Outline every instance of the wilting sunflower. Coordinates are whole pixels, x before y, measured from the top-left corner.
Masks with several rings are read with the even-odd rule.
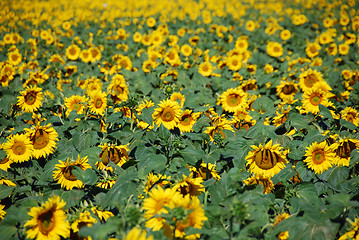
[[[239,110],[244,109],[248,106],[247,99],[247,95],[243,90],[236,88],[231,88],[221,94],[219,99],[217,100],[217,104],[222,106],[223,109],[228,112],[235,112]]]
[[[178,102],[167,99],[168,100],[165,100],[161,101],[157,108],[155,109],[153,115],[152,113],[152,117],[153,119],[155,124],[159,126],[162,124],[169,130],[174,129],[179,121],[180,116],[181,112]]]
[[[320,104],[327,107],[328,105],[329,107],[330,103],[328,100],[328,94],[320,89],[310,89],[306,91],[305,91],[303,95],[302,96],[303,100],[302,101],[302,105],[305,112],[310,112],[314,114],[320,113],[319,112],[319,104]]]
[[[298,84],[293,81],[281,81],[280,86],[279,84],[276,88],[277,95],[284,101],[292,101],[294,97],[294,96],[298,91]]]
[[[109,145],[108,144],[108,143],[103,144],[105,145],[100,145],[98,146],[102,148],[101,154],[100,152],[99,157],[102,161],[97,163],[97,167],[101,170],[105,169],[109,163],[111,161],[120,167],[126,162],[129,160],[128,153],[131,150],[128,148],[128,144],[126,145],[121,145],[117,146],[113,144]]]
[[[351,225],[351,230],[343,234],[338,240],[357,240],[359,237],[359,218],[355,218],[354,222],[353,222],[349,220],[349,221]]]
[[[153,240],[153,236],[151,235],[147,238],[146,239],[146,234],[147,234],[146,230],[142,230],[136,227],[133,227],[127,234],[125,240]]]
[[[32,112],[36,111],[40,106],[41,108],[43,98],[43,94],[41,91],[42,89],[34,85],[32,86],[28,87],[27,85],[26,90],[20,92],[21,96],[16,97],[18,98],[17,104],[23,111],[28,112]]]
[[[19,163],[27,161],[31,158],[32,152],[34,148],[31,141],[30,140],[27,135],[21,134],[17,134],[9,137],[8,140],[3,146],[4,151],[7,153],[7,158],[12,161],[15,162],[19,162]]]
[[[89,227],[93,225],[95,223],[97,223],[97,220],[90,215],[92,214],[88,211],[84,211],[86,212],[81,212],[78,218],[71,224],[70,239],[82,239],[91,240],[91,238],[90,237],[86,237],[84,238],[79,236],[78,234],[79,230],[83,227]]]
[[[320,174],[332,167],[332,163],[333,165],[335,161],[335,155],[333,151],[333,147],[329,146],[328,145],[326,141],[324,141],[320,143],[315,142],[308,147],[307,146],[306,155],[305,153],[306,159],[303,161],[307,163],[308,168],[313,169],[316,174]]]
[[[281,152],[282,147],[278,144],[273,145],[272,140],[267,143],[263,147],[261,143],[259,146],[252,145],[253,150],[251,150],[245,158],[247,162],[246,165],[249,166],[249,171],[255,175],[258,176],[266,177],[270,178],[281,171],[285,167],[285,163],[287,163],[287,161],[282,151]]]
[[[320,81],[324,81],[322,74],[322,73],[312,69],[308,69],[308,70],[304,72],[299,75],[299,85],[303,92],[307,91],[308,89],[312,89],[315,83],[316,83]]]
[[[331,146],[334,150],[335,155],[334,164],[340,166],[349,166],[350,161],[351,157],[350,158],[351,152],[355,149],[359,149],[359,140],[357,139],[341,139],[337,142],[332,144]]]
[[[33,145],[34,149],[32,152],[32,156],[36,158],[37,159],[41,157],[45,157],[54,152],[56,147],[56,141],[58,141],[58,135],[54,128],[53,127],[52,128],[50,123],[45,126],[40,126],[40,123],[38,123],[35,128],[32,129],[26,128],[27,134]]]
[[[76,177],[72,172],[72,171],[75,167],[79,167],[82,170],[90,169],[91,167],[88,163],[87,155],[81,159],[79,155],[76,160],[71,160],[67,158],[66,162],[59,160],[59,164],[55,164],[55,169],[53,173],[53,177],[57,182],[61,184],[61,188],[66,188],[64,189],[70,190],[74,188],[75,187],[80,188],[84,185],[82,181],[77,179]]]
[[[55,195],[46,202],[39,207],[35,207],[31,208],[29,214],[32,218],[24,224],[25,227],[30,227],[30,229],[26,231],[27,238],[34,239],[40,239],[44,240],[51,239],[60,240],[60,236],[67,239],[70,235],[70,226],[66,219],[67,217],[63,209],[66,204],[60,197]]]
[[[195,123],[197,119],[201,114],[200,112],[196,113],[192,113],[192,110],[186,109],[185,111],[181,112],[181,114],[179,118],[179,122],[177,126],[181,132],[191,132],[192,130],[192,128]]]
[[[254,184],[259,185],[259,184],[264,186],[263,192],[264,194],[271,193],[274,188],[274,185],[272,181],[269,177],[257,176],[252,176],[243,181],[246,185],[252,185]]]
[[[86,96],[72,95],[71,97],[68,97],[64,99],[65,103],[65,105],[67,109],[65,113],[67,117],[68,117],[73,110],[76,110],[77,114],[81,114],[84,112],[86,103],[88,99]]]
[[[176,189],[184,196],[188,195],[192,197],[193,196],[197,196],[201,194],[201,192],[204,192],[204,186],[202,185],[203,179],[202,177],[197,177],[193,178],[193,174],[192,172],[189,176],[183,175],[183,179],[178,182],[174,187]]]
[[[168,176],[168,177],[165,175],[149,173],[147,177],[147,181],[145,185],[145,187],[143,191],[146,193],[149,193],[150,191],[155,185],[160,187],[164,187],[165,185],[170,183],[171,176]]]
[[[102,116],[107,106],[107,93],[99,91],[93,91],[89,93],[90,98],[89,105],[89,110],[94,113]]]
[[[340,112],[341,118],[347,121],[352,123],[357,126],[359,126],[359,116],[357,110],[351,107],[347,107]]]

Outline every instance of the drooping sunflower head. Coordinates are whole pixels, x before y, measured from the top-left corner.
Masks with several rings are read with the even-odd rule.
[[[7,142],[3,145],[3,148],[7,154],[8,159],[14,162],[20,162],[18,163],[24,162],[30,160],[34,148],[30,140],[27,135],[23,134],[17,134],[9,137]]]
[[[197,168],[193,166],[189,168],[192,173],[194,178],[196,178],[200,177],[205,180],[212,178],[216,179],[217,181],[221,178],[219,174],[217,173],[215,165],[210,163],[201,163],[201,165]]]
[[[128,144],[126,145],[120,145],[118,146],[113,144],[109,145],[106,142],[104,145],[100,145],[98,146],[102,148],[101,154],[100,152],[99,157],[101,160],[103,168],[101,169],[104,169],[109,163],[111,161],[119,166],[121,166],[126,162],[129,160],[128,153],[131,150],[128,148]]]
[[[17,104],[23,111],[28,112],[33,112],[37,110],[42,104],[43,96],[42,89],[36,86],[36,85],[32,85],[34,86],[26,87],[26,90],[20,92],[21,96],[18,96],[18,100]]]
[[[243,181],[246,185],[252,185],[254,184],[259,185],[263,185],[264,189],[263,188],[263,193],[266,194],[272,192],[273,188],[274,190],[274,185],[272,181],[269,177],[257,176],[250,176],[250,177]]]
[[[271,140],[263,146],[261,143],[259,146],[252,145],[253,150],[250,151],[245,158],[247,162],[246,165],[249,166],[249,171],[253,173],[254,175],[259,176],[266,177],[270,178],[281,171],[285,167],[285,163],[287,163],[284,153],[281,151],[282,149],[279,144],[273,144],[272,140]]]
[[[160,125],[163,124],[166,128],[170,130],[176,127],[180,117],[181,112],[179,103],[178,102],[167,99],[162,101],[161,102],[152,115],[154,121],[156,125]]]
[[[298,91],[298,84],[293,81],[281,81],[280,86],[279,84],[276,88],[277,94],[282,100],[291,100],[295,97],[294,96]]]
[[[351,157],[351,153],[354,149],[358,149],[359,147],[359,140],[357,139],[340,139],[339,141],[331,145],[334,150],[335,155],[335,159],[334,164],[338,165],[339,166],[349,166],[350,161]]]
[[[194,178],[193,175],[193,173],[192,172],[189,176],[183,175],[183,179],[178,182],[174,187],[175,188],[184,196],[188,195],[192,197],[192,196],[196,196],[200,195],[201,192],[204,192],[204,186],[202,185],[203,179],[204,178],[198,177]]]
[[[335,155],[333,151],[333,147],[328,146],[327,142],[325,141],[324,141],[320,143],[315,142],[308,147],[307,148],[306,155],[305,153],[306,159],[303,161],[307,163],[308,168],[313,169],[316,174],[320,174],[329,169],[334,163],[335,159]]]

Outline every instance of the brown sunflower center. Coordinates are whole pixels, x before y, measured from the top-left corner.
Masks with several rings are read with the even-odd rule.
[[[70,181],[75,181],[77,180],[75,175],[73,173],[72,175],[73,166],[68,166],[64,169],[63,174],[63,175],[65,178],[66,179]]]
[[[309,88],[310,88],[318,81],[317,77],[313,74],[309,74],[311,75],[306,76],[304,80],[304,84]]]
[[[230,94],[229,96],[228,94],[227,100],[227,104],[230,106],[235,106],[239,105],[241,101],[240,101],[241,99],[239,95],[237,94]]]
[[[325,154],[323,150],[322,149],[318,149],[314,151],[313,151],[312,155],[313,163],[316,164],[321,164],[324,160],[325,162]]]
[[[285,85],[282,90],[283,93],[287,95],[290,95],[295,92],[295,87],[292,85]]]
[[[260,168],[264,170],[267,170],[272,168],[277,164],[279,156],[275,153],[273,152],[269,149],[263,149],[256,153],[256,154],[254,158],[256,165]]]
[[[40,231],[43,235],[47,235],[54,229],[55,225],[55,217],[53,211],[55,210],[53,209],[52,208],[45,212],[40,214],[37,219],[38,227]]]
[[[249,83],[247,84],[243,87],[242,88],[243,91],[247,92],[247,91],[256,89],[257,86],[255,85],[257,84]]]
[[[49,138],[49,133],[48,133],[42,129],[37,129],[35,133],[31,139],[31,140],[33,144],[35,149],[41,149],[45,148],[48,144],[50,139]]]
[[[95,103],[95,107],[98,108],[100,108],[102,105],[102,100],[100,99],[96,99]]]
[[[36,93],[32,91],[30,92],[29,92],[25,95],[24,100],[25,98],[25,103],[28,105],[33,105],[35,103],[36,99]]]
[[[209,67],[207,65],[203,65],[202,68],[203,73],[204,72],[208,72],[209,71]]]
[[[356,118],[355,114],[351,112],[348,112],[346,116],[346,120],[353,123]]]
[[[356,150],[356,144],[351,141],[348,140],[340,144],[336,150],[336,153],[339,157],[344,158],[349,158],[351,153],[355,148]]]
[[[181,121],[181,125],[185,125],[186,126],[190,125],[191,121],[192,123],[193,118],[189,115],[186,115],[182,117]]]
[[[114,87],[115,94],[118,95],[122,94],[124,91],[123,87],[119,86],[121,85],[116,85],[118,86]]]
[[[171,121],[175,118],[175,114],[174,110],[168,107],[167,107],[162,111],[161,115],[161,119],[166,122],[170,122]]]
[[[273,52],[278,53],[280,52],[280,48],[278,47],[274,47],[273,50]]]
[[[72,55],[75,55],[77,51],[75,50],[77,49],[71,48],[69,52],[71,56]]]
[[[15,142],[13,146],[12,145],[12,150],[14,154],[19,155],[23,155],[26,151],[26,145],[22,142]]]
[[[16,61],[18,58],[19,57],[15,54],[14,53],[11,57],[13,61]]]
[[[321,103],[321,99],[322,100],[320,96],[316,95],[312,96],[310,98],[310,103],[315,106],[317,106]]]

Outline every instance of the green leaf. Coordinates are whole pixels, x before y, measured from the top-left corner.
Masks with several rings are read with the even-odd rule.
[[[72,172],[76,177],[76,178],[84,183],[84,185],[94,185],[97,181],[98,179],[96,173],[91,169],[87,169],[83,170],[82,171],[80,167],[75,167],[72,171]]]

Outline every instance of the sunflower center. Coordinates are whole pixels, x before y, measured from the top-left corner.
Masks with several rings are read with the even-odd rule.
[[[33,105],[35,103],[36,99],[36,93],[34,92],[30,92],[26,94],[25,99],[25,103],[28,105]]]
[[[48,144],[50,139],[49,138],[49,133],[41,129],[37,129],[35,133],[31,139],[35,149],[41,149],[45,148]]]
[[[12,54],[12,60],[15,61],[18,59],[18,56],[14,54],[13,56]]]
[[[306,77],[305,76],[304,83],[308,88],[311,88],[318,80],[315,75],[311,74],[309,75]]]
[[[38,224],[38,227],[41,233],[45,235],[49,235],[47,234],[52,231],[55,226],[55,219],[53,211],[53,209],[49,209],[49,210],[39,215],[37,220]]]
[[[325,159],[325,152],[324,154],[323,150],[319,149],[315,151],[314,151],[312,155],[313,162],[316,164],[321,164]]]
[[[68,166],[64,169],[63,174],[65,178],[66,179],[70,181],[75,181],[76,179],[76,177],[73,173],[72,175],[73,166]]]
[[[236,94],[230,94],[227,99],[227,104],[230,106],[235,106],[239,105],[240,101],[240,96]]]
[[[242,87],[243,91],[247,92],[247,91],[256,89],[257,86],[255,85],[257,84],[250,83],[246,84],[243,88]]]
[[[336,150],[336,154],[340,157],[343,158],[349,158],[351,153],[356,147],[355,143],[354,143],[350,141],[346,141],[341,144],[340,144]]]
[[[26,145],[22,142],[15,142],[15,143],[12,148],[13,153],[17,155],[23,155],[26,151]]]
[[[295,87],[292,85],[285,85],[282,90],[282,91],[284,94],[289,95],[295,92]]]
[[[267,170],[272,168],[277,164],[278,160],[278,155],[270,150],[268,149],[263,149],[256,153],[255,157],[254,158],[256,165],[260,168],[264,170]]]
[[[79,103],[74,103],[73,105],[73,109],[77,111],[79,111],[79,110],[81,106],[81,104]]]
[[[206,72],[209,71],[209,67],[206,65],[205,64],[202,68],[202,71]]]
[[[279,47],[275,47],[274,46],[273,51],[277,53],[281,51],[280,50]]]
[[[182,117],[181,125],[186,125],[184,126],[190,125],[191,121],[192,123],[192,117],[190,115],[186,115]]]
[[[100,108],[102,105],[102,100],[101,99],[97,99],[95,102],[95,106],[96,108]]]
[[[173,120],[175,116],[174,110],[173,110],[170,108],[166,107],[163,111],[161,115],[161,119],[166,122],[169,122]]]
[[[316,95],[314,97],[313,95],[310,99],[311,104],[315,106],[319,105],[321,101],[321,97]]]
[[[73,48],[71,48],[69,52],[71,56],[72,55],[75,55],[76,54],[76,50]]]

